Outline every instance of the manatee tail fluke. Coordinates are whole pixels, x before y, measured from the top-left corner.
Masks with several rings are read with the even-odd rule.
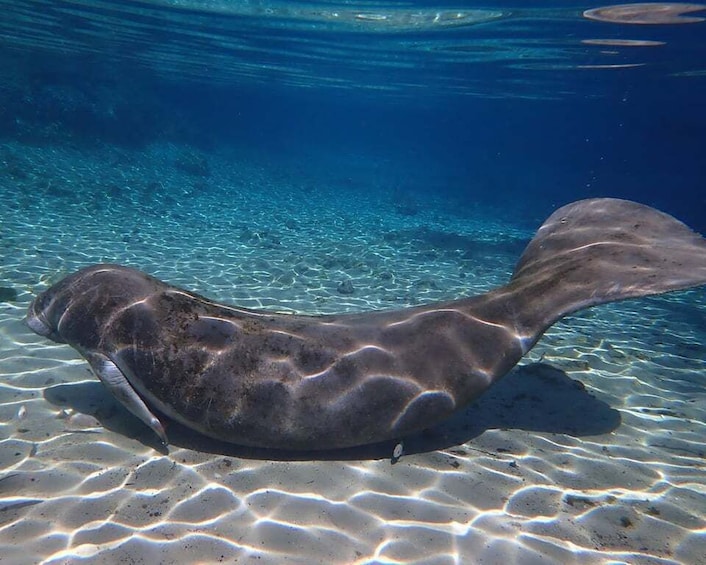
[[[563,316],[594,305],[688,288],[706,284],[706,240],[681,222],[669,215],[644,205],[619,199],[601,198],[578,201],[558,209],[539,229],[519,260],[511,280],[503,289],[505,296],[512,296],[512,307],[519,327],[536,341],[547,328]]]

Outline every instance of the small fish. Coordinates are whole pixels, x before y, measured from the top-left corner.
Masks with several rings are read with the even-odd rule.
[[[18,420],[22,420],[26,417],[27,413],[26,407],[23,404],[19,409],[17,413],[17,418]]]
[[[392,456],[391,461],[392,464],[396,463],[404,453],[404,449],[403,442],[399,442],[394,447]]]

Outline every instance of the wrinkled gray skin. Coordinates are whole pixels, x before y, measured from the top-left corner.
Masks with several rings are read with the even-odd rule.
[[[706,241],[671,216],[633,202],[611,199],[577,201],[556,211],[539,230],[522,255],[509,284],[477,297],[401,310],[327,316],[284,315],[226,306],[169,285],[134,269],[115,265],[96,265],[80,270],[39,295],[30,306],[26,322],[36,333],[76,348],[118,399],[168,443],[154,409],[208,436],[236,444],[283,449],[330,449],[372,443],[400,437],[434,425],[479,396],[518,362],[548,327],[566,314],[598,304],[706,284]]]

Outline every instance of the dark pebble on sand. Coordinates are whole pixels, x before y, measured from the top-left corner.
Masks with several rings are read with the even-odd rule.
[[[340,294],[349,295],[354,293],[354,288],[350,280],[346,280],[339,283],[337,287],[337,290]]]
[[[276,279],[279,284],[287,286],[294,284],[296,278],[294,272],[290,271],[289,272],[285,272],[277,276]]]
[[[439,286],[435,280],[429,277],[425,277],[412,282],[413,286],[418,289],[435,290],[439,290]]]
[[[210,167],[208,161],[204,155],[191,151],[185,151],[176,158],[174,164],[176,168],[190,175],[195,176],[205,177],[210,175]]]
[[[12,302],[17,300],[17,292],[14,288],[6,287],[0,287],[0,302]]]

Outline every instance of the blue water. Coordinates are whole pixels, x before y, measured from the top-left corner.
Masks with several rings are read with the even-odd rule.
[[[40,141],[71,138],[74,143],[113,143],[137,147],[160,140],[194,144],[207,151],[226,146],[237,147],[274,169],[304,171],[313,177],[344,172],[356,190],[376,190],[381,179],[403,192],[449,196],[457,206],[489,202],[536,222],[553,206],[579,198],[601,195],[631,198],[663,208],[703,231],[706,227],[704,197],[701,188],[706,171],[703,149],[706,136],[706,47],[704,22],[642,25],[589,20],[582,13],[601,4],[581,2],[536,2],[445,5],[441,2],[333,3],[193,1],[122,2],[22,1],[1,2],[3,17],[0,26],[3,88],[0,94],[0,130],[4,137]],[[585,44],[584,40],[645,40],[660,44],[624,46]],[[359,161],[374,158],[375,168]]]

